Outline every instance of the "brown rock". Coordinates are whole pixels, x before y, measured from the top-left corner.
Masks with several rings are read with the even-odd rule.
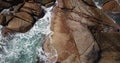
[[[103,9],[106,11],[119,12],[120,12],[120,7],[118,3],[114,0],[112,0],[108,2],[103,5]]]
[[[5,20],[5,16],[4,16],[0,14],[0,25],[4,25]]]
[[[119,50],[120,46],[120,32],[108,32],[104,33],[100,33],[95,35],[95,37],[98,43],[101,48],[102,52],[101,53],[101,58],[99,63],[120,63],[120,56],[119,58],[120,54],[120,48]]]
[[[3,37],[4,36],[5,37],[10,35],[14,33],[15,32],[7,28],[3,28],[1,33]]]
[[[25,21],[30,23],[34,23],[33,17],[29,14],[25,12],[17,12],[19,13],[15,13],[15,15],[13,15]]]
[[[9,14],[10,15],[4,15],[6,19],[5,21],[5,25],[7,25],[9,22],[14,16]]]
[[[83,23],[78,22],[80,20],[82,20],[82,18],[78,15],[74,13],[70,12],[66,10],[65,11],[58,7],[57,6],[54,10],[53,19],[52,17],[53,21],[52,19],[52,24],[51,28],[54,33],[52,36],[52,40],[51,42],[52,46],[56,49],[58,56],[58,60],[56,61],[63,63],[81,63],[79,62],[84,63],[92,63],[96,60],[98,56],[98,52],[99,50],[98,46],[95,41],[91,34],[87,28],[87,27],[82,24]],[[69,15],[71,19],[68,18]],[[78,18],[78,20],[77,22],[77,20]]]
[[[14,31],[19,32],[26,32],[32,27],[32,23],[30,23],[22,19],[15,17],[8,23],[9,24],[5,27],[7,28]]]
[[[28,13],[32,15],[33,14],[32,10],[25,8],[21,8],[20,11],[23,11]]]
[[[23,6],[24,8],[28,8],[28,9],[32,10],[33,14],[37,16],[40,16],[43,12],[43,10],[38,3],[30,2],[26,2]]]

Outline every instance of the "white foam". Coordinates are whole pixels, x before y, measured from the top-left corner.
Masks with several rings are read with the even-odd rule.
[[[0,52],[0,63],[17,63],[15,62],[24,63],[34,63],[37,56],[40,56],[40,58],[43,58],[41,59],[47,61],[48,60],[46,56],[42,55],[41,52],[45,53],[42,50],[42,46],[41,48],[42,43],[47,35],[51,33],[50,27],[51,19],[51,13],[52,7],[48,8],[45,8],[44,6],[44,8],[46,12],[45,16],[41,19],[39,19],[31,29],[32,30],[27,31],[29,32],[23,33],[16,33],[16,34],[12,36],[13,35],[9,36],[12,38],[4,38],[0,35],[1,40],[0,38],[1,43],[0,41],[1,44],[5,43],[7,44],[3,44],[6,46],[2,46],[2,44],[0,47],[4,49],[3,50],[1,54]],[[38,51],[39,53],[39,54],[37,53]],[[23,56],[23,58],[20,57]],[[2,28],[1,26],[0,29]]]

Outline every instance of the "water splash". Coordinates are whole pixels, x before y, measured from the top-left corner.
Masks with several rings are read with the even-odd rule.
[[[50,28],[51,15],[51,11],[53,7],[50,7],[45,9],[46,10],[46,14],[43,18],[38,20],[34,25],[32,28],[32,29],[25,33],[17,33],[14,35],[10,35],[9,38],[3,38],[0,34],[0,39],[1,37],[0,42],[0,63],[34,63],[38,60],[36,60],[39,55],[40,57],[41,58],[39,59],[44,60],[45,63],[49,62],[48,61],[47,57],[45,56],[41,46],[42,46],[42,44],[44,41],[46,36],[51,33]],[[0,30],[1,28],[2,30],[2,26],[0,26]],[[1,30],[0,31],[1,33]]]

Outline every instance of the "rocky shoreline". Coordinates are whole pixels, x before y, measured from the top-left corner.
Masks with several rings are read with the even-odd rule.
[[[111,16],[113,15],[112,12],[114,13],[115,12],[119,13],[120,12],[120,8],[118,0],[114,0],[110,1],[110,0],[103,2],[105,4],[100,5],[100,9],[96,6],[96,2],[95,4],[92,0],[84,1],[86,0],[57,0],[57,6],[51,11],[53,12],[52,15],[51,26],[50,28],[53,33],[54,34],[50,34],[49,37],[46,37],[46,41],[44,41],[43,48],[44,51],[46,55],[51,62],[49,63],[119,63],[120,61],[119,62],[120,57],[118,57],[120,54],[120,45],[119,41],[120,33],[119,34],[120,27],[115,21],[116,18],[112,18]],[[43,17],[45,13],[43,8],[41,6],[49,7],[55,4],[56,0],[22,0],[16,3],[15,4],[16,0],[4,0],[6,1],[0,0],[2,6],[0,9],[0,11],[7,8],[10,8],[6,10],[9,12],[4,12],[2,11],[0,14],[0,25],[4,26],[4,28],[2,30],[2,35],[5,37],[9,35],[10,34],[18,32],[20,33],[24,33],[30,30],[38,18],[42,18]],[[37,63],[42,63],[38,61]],[[7,4],[9,5],[6,6],[6,3]],[[4,4],[2,3],[5,3],[5,6]]]

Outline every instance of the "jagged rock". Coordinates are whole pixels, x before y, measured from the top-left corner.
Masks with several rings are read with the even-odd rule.
[[[43,10],[38,3],[32,2],[26,2],[23,4],[18,4],[18,6],[13,7],[13,10],[11,11],[14,11],[9,14],[3,14],[5,17],[5,21],[3,23],[5,24],[2,26],[5,26],[5,28],[3,32],[2,31],[3,36],[5,32],[7,36],[7,33],[10,33],[8,32],[10,31],[6,32],[8,31],[6,30],[11,30],[15,32],[26,32],[33,26],[37,18],[41,18],[41,16],[42,18],[44,13]],[[38,17],[36,18],[34,17]],[[1,18],[2,20],[2,17]]]
[[[53,5],[56,1],[57,0],[36,0],[36,2],[39,2],[44,6],[48,7]]]

